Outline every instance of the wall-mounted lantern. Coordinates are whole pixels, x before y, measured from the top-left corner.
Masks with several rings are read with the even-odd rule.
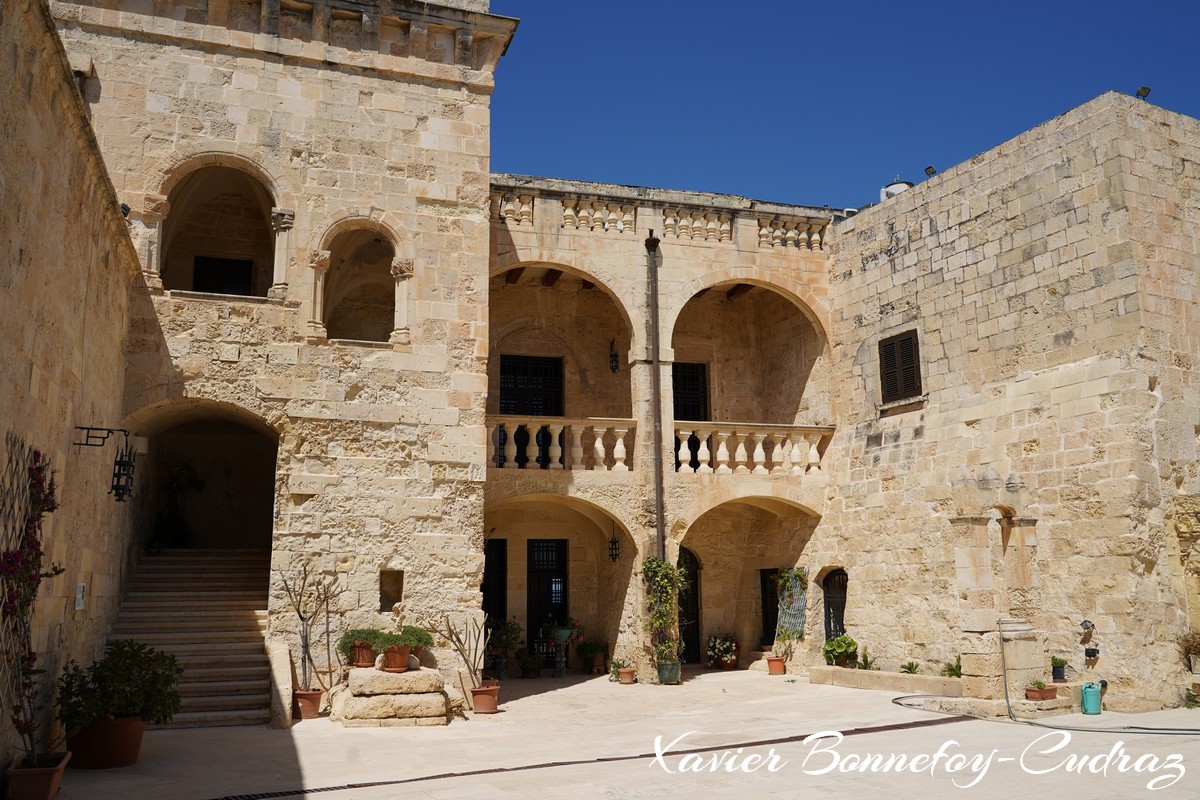
[[[133,482],[136,454],[134,446],[130,441],[129,430],[76,426],[76,430],[84,431],[84,440],[80,442],[73,442],[73,446],[94,447],[103,447],[110,435],[121,433],[125,441],[119,446],[114,460],[110,492],[118,503],[133,495]]]
[[[610,371],[616,374],[619,370],[619,357],[615,347],[615,338],[610,341],[609,362]]]
[[[620,556],[620,542],[617,535],[614,522],[612,530],[612,534],[608,542],[608,556],[611,562],[615,562],[619,560]]]

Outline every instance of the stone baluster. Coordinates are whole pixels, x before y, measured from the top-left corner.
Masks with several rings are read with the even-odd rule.
[[[600,427],[593,426],[592,430],[594,434],[593,445],[593,470],[600,471],[607,471],[606,458],[606,448],[603,440],[607,429]]]
[[[705,241],[716,241],[718,237],[718,227],[717,216],[711,212],[704,214],[705,224]]]
[[[690,431],[682,429],[676,429],[676,436],[678,440],[676,457],[679,464],[677,471],[682,472],[687,471],[691,471],[690,464],[690,454],[688,446],[688,440]]]
[[[696,472],[703,474],[710,474],[714,471],[709,463],[711,454],[708,442],[711,431],[704,429],[699,429],[695,433],[699,441],[698,453],[697,454],[698,466]]]
[[[507,423],[504,426],[506,437],[504,448],[505,461],[504,466],[505,469],[514,469],[518,468],[517,459],[517,445],[515,440],[517,431],[520,426],[514,423],[511,424]]]
[[[785,247],[790,247],[797,246],[797,239],[798,233],[797,226],[793,224],[787,224],[785,229],[784,244]]]
[[[806,435],[809,446],[808,459],[808,472],[821,473],[820,462],[820,455],[818,447],[821,437],[820,433],[811,433]]]
[[[680,213],[678,221],[678,234],[679,238],[685,238],[690,239],[692,235],[691,230],[691,219],[690,212],[684,211]]]
[[[755,465],[753,469],[754,474],[764,475],[769,473],[766,467],[765,442],[768,435],[764,432],[752,432],[755,442],[753,453],[753,461]]]
[[[499,193],[493,193],[489,195],[490,213],[489,220],[497,220],[501,218],[501,197]]]
[[[732,219],[729,215],[724,215],[720,218],[719,241],[723,242],[727,242],[731,241],[732,235]]]
[[[493,468],[500,467],[503,453],[499,443],[499,433],[502,426],[496,425],[494,429],[489,429],[488,434],[488,465]]]
[[[763,220],[759,220],[759,247],[767,247],[771,246],[771,231],[769,221]]]
[[[518,197],[520,203],[519,216],[519,224],[532,224],[533,214],[533,205],[534,197],[527,195]]]
[[[611,470],[619,472],[629,471],[629,467],[625,463],[627,453],[624,439],[627,432],[628,428],[617,427],[613,429],[615,433],[614,456],[614,464]]]
[[[803,475],[806,469],[808,453],[808,448],[801,435],[796,434],[792,441],[792,447],[790,457],[792,475]]]
[[[772,221],[771,240],[772,247],[780,247],[783,243],[783,231],[780,223]]]
[[[591,229],[592,209],[589,203],[581,201],[578,205],[577,222],[577,227],[584,229]]]
[[[577,201],[572,198],[564,198],[562,202],[563,208],[563,212],[562,227],[577,227],[578,221],[576,207]]]
[[[634,214],[634,207],[631,205],[626,205],[622,207],[622,232],[626,232],[631,233],[635,232],[636,224]]]
[[[726,431],[719,430],[715,432],[718,442],[716,457],[716,468],[715,472],[718,474],[731,474],[732,470],[729,463],[730,455],[728,449],[727,443],[730,433]]]
[[[605,229],[607,216],[606,213],[606,204],[602,203],[593,203],[592,231],[601,231]]]
[[[734,473],[739,474],[746,474],[750,472],[748,465],[748,456],[746,446],[746,437],[735,430],[733,432],[737,445],[734,457],[735,466]]]
[[[506,193],[502,199],[502,208],[501,215],[505,223],[514,222],[517,218],[517,211],[514,205],[514,196]]]
[[[310,265],[314,273],[313,281],[312,314],[308,324],[308,337],[323,339],[327,337],[327,331],[323,321],[324,311],[325,280],[329,269],[330,261],[330,250],[320,250],[310,252]]]
[[[677,210],[671,209],[665,209],[664,214],[663,223],[664,235],[674,236],[678,237],[678,214]]]
[[[143,230],[138,249],[142,264],[142,272],[147,288],[157,293],[164,289],[161,277],[162,253],[162,236],[166,218],[170,210],[170,204],[166,196],[158,194],[146,194],[140,219]]]
[[[546,426],[550,437],[548,449],[548,456],[549,458],[548,469],[553,470],[562,470],[564,467],[562,463],[562,448],[560,444],[560,435],[564,427],[562,424],[553,423]]]
[[[619,220],[620,222],[619,205],[614,203],[608,205],[608,215],[606,229],[610,231],[616,231]]]
[[[791,444],[790,437],[780,434],[773,436],[774,446],[772,452],[772,463],[771,474],[789,474],[791,467]]]
[[[823,240],[821,227],[817,225],[813,225],[810,230],[811,231],[810,244],[811,248],[815,250],[819,250],[823,249]]]
[[[569,426],[570,446],[570,469],[573,471],[583,470],[587,467],[584,462],[584,454],[582,442],[583,425],[573,424]]]
[[[396,256],[391,263],[391,273],[394,279],[394,328],[388,339],[392,344],[407,345],[411,344],[411,340],[409,324],[409,279],[414,275],[414,265],[412,259]]]

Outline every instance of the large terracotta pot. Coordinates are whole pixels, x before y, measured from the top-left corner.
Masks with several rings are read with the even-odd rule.
[[[130,766],[138,760],[145,726],[140,717],[123,717],[114,719],[97,720],[67,740],[67,745],[72,755],[70,768],[89,769],[104,769]]]
[[[293,690],[293,718],[311,719],[319,716],[322,694],[322,690]]]
[[[382,667],[383,671],[391,673],[402,673],[407,671],[408,667],[408,659],[411,647],[406,645],[401,646],[393,645],[385,649],[383,655],[383,663]]]
[[[17,766],[25,760],[23,755],[18,755],[6,771],[11,800],[50,800],[58,791],[66,765],[73,755],[69,752],[50,754],[60,759],[55,765],[44,767],[28,768]]]
[[[618,668],[619,683],[629,685],[635,683],[636,669],[634,668]]]
[[[732,670],[736,668],[738,662],[737,655],[716,659],[714,663],[715,666],[723,670]]]
[[[353,666],[358,667],[374,667],[377,655],[370,642],[355,640],[353,643],[352,656]]]
[[[472,708],[476,714],[489,714],[498,712],[498,693],[500,686],[497,684],[490,686],[485,686],[477,688],[471,688],[472,698]]]
[[[786,658],[779,656],[767,656],[768,672],[769,675],[786,675]]]
[[[599,652],[594,656],[592,665],[591,666],[591,674],[596,676],[605,674],[605,655],[603,652]]]

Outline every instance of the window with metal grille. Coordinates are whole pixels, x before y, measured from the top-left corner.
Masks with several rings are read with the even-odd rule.
[[[672,369],[673,389],[675,420],[709,421],[709,414],[706,364],[675,362]]]
[[[922,392],[917,332],[913,330],[881,340],[879,346],[881,394],[881,402],[885,404],[896,401],[920,396]]]
[[[563,416],[563,363],[561,358],[513,355],[501,355],[500,370],[500,387],[499,410],[501,414],[532,416]]]
[[[829,573],[822,582],[825,608],[825,632],[826,640],[845,634],[844,612],[846,607],[848,578],[847,573],[841,569],[836,569]]]

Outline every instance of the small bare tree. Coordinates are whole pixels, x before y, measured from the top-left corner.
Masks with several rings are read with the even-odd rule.
[[[304,563],[297,574],[290,575],[280,572],[281,581],[290,604],[296,614],[300,624],[300,684],[306,690],[313,690],[312,682],[314,675],[321,690],[329,690],[320,675],[311,653],[311,632],[314,618],[324,613],[326,632],[327,664],[332,664],[329,653],[329,639],[330,635],[329,608],[331,602],[344,591],[344,587],[337,585],[336,579],[311,575],[309,564]]]

